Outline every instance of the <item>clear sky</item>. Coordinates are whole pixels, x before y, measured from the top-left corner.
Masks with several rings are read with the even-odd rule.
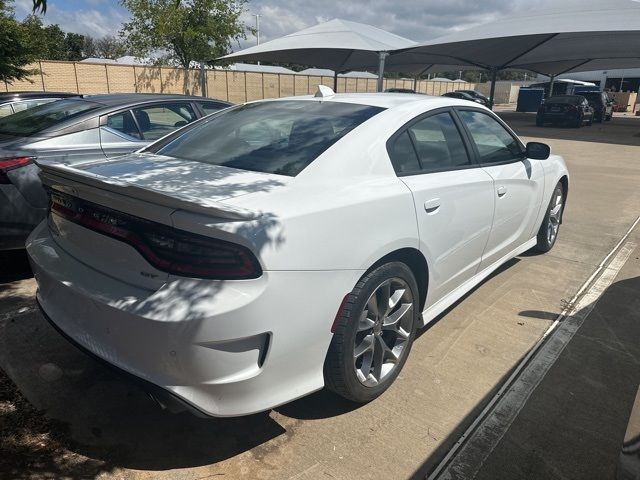
[[[354,0],[254,0],[249,2],[244,18],[245,22],[254,25],[256,19],[250,15],[260,13],[261,40],[266,41],[310,26],[322,21],[339,18],[370,24],[416,41],[424,41],[455,31],[491,21],[503,16],[509,16],[528,11],[572,5],[582,8],[594,0]],[[122,8],[117,0],[48,0],[48,10],[43,19],[46,23],[57,23],[65,30],[99,37],[110,34],[116,36],[122,24],[128,18],[128,12]],[[15,0],[16,17],[21,18],[31,12],[32,0]],[[244,47],[255,44],[255,37],[250,37],[240,45]],[[599,5],[614,4],[620,0],[596,0]]]

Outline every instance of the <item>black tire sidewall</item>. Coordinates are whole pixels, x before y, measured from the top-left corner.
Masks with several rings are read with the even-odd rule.
[[[326,382],[328,387],[349,400],[363,403],[373,400],[384,392],[394,381],[403,367],[410,352],[418,325],[419,313],[419,295],[416,281],[409,267],[400,262],[391,262],[376,268],[363,277],[351,293],[353,297],[347,301],[348,308],[344,308],[340,315],[334,336],[331,343],[325,364],[325,378],[329,375],[335,377]],[[367,301],[378,286],[386,280],[395,276],[405,281],[411,290],[414,301],[413,316],[413,323],[402,358],[394,370],[384,380],[374,387],[367,387],[358,380],[353,364],[353,350],[355,346],[355,339],[360,313],[364,308]]]
[[[551,250],[555,244],[558,237],[558,233],[555,237],[552,243],[549,243],[547,236],[547,232],[548,226],[550,219],[550,213],[553,199],[555,198],[558,188],[560,188],[560,191],[564,199],[564,189],[560,181],[554,188],[552,195],[549,201],[549,204],[546,211],[545,216],[538,232],[536,249],[541,252],[547,252]],[[564,204],[562,208],[564,209]]]

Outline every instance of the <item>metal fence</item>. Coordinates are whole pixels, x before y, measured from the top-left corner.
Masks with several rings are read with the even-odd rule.
[[[58,61],[40,61],[30,66],[36,73],[22,81],[0,84],[0,91],[49,91],[72,92],[84,94],[111,93],[165,93],[201,95],[201,70],[166,67]],[[208,96],[237,103],[259,99],[311,94],[315,92],[319,83],[333,88],[334,77],[286,74],[264,73],[217,69],[205,71]],[[473,89],[475,84],[460,82],[423,81],[416,82],[415,87],[418,92],[434,95],[440,95],[446,92],[461,89]],[[368,78],[338,77],[337,92],[376,92],[376,79]],[[414,81],[403,79],[384,79],[384,88],[414,88]]]

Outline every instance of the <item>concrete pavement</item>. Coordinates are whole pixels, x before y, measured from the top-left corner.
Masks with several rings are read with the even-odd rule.
[[[238,419],[205,420],[160,411],[139,389],[83,355],[63,340],[33,308],[34,281],[26,277],[20,258],[11,258],[14,265],[7,269],[3,259],[0,283],[0,365],[30,402],[47,413],[66,434],[57,436],[65,450],[24,471],[7,472],[7,478],[69,478],[180,479],[222,478],[279,479],[383,479],[420,478],[433,469],[485,405],[518,362],[538,340],[564,306],[640,213],[640,136],[640,121],[633,119],[578,130],[534,127],[532,116],[504,112],[505,119],[526,138],[547,140],[553,151],[564,155],[572,175],[568,205],[559,239],[553,251],[545,255],[524,255],[510,262],[420,334],[400,378],[384,396],[364,406],[356,406],[323,391],[266,413]],[[494,474],[504,467],[496,455],[491,478],[512,478]],[[537,316],[521,315],[526,311],[546,312]],[[567,381],[567,375],[557,377],[556,382]],[[628,287],[617,293],[633,294]],[[522,441],[513,430],[513,441]]]

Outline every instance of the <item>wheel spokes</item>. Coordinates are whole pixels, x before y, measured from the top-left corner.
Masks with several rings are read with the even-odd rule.
[[[395,367],[399,363],[405,349],[413,323],[413,296],[405,281],[399,278],[393,278],[385,281],[372,293],[360,315],[356,329],[356,335],[353,358],[357,377],[362,384],[372,387],[378,385]]]

